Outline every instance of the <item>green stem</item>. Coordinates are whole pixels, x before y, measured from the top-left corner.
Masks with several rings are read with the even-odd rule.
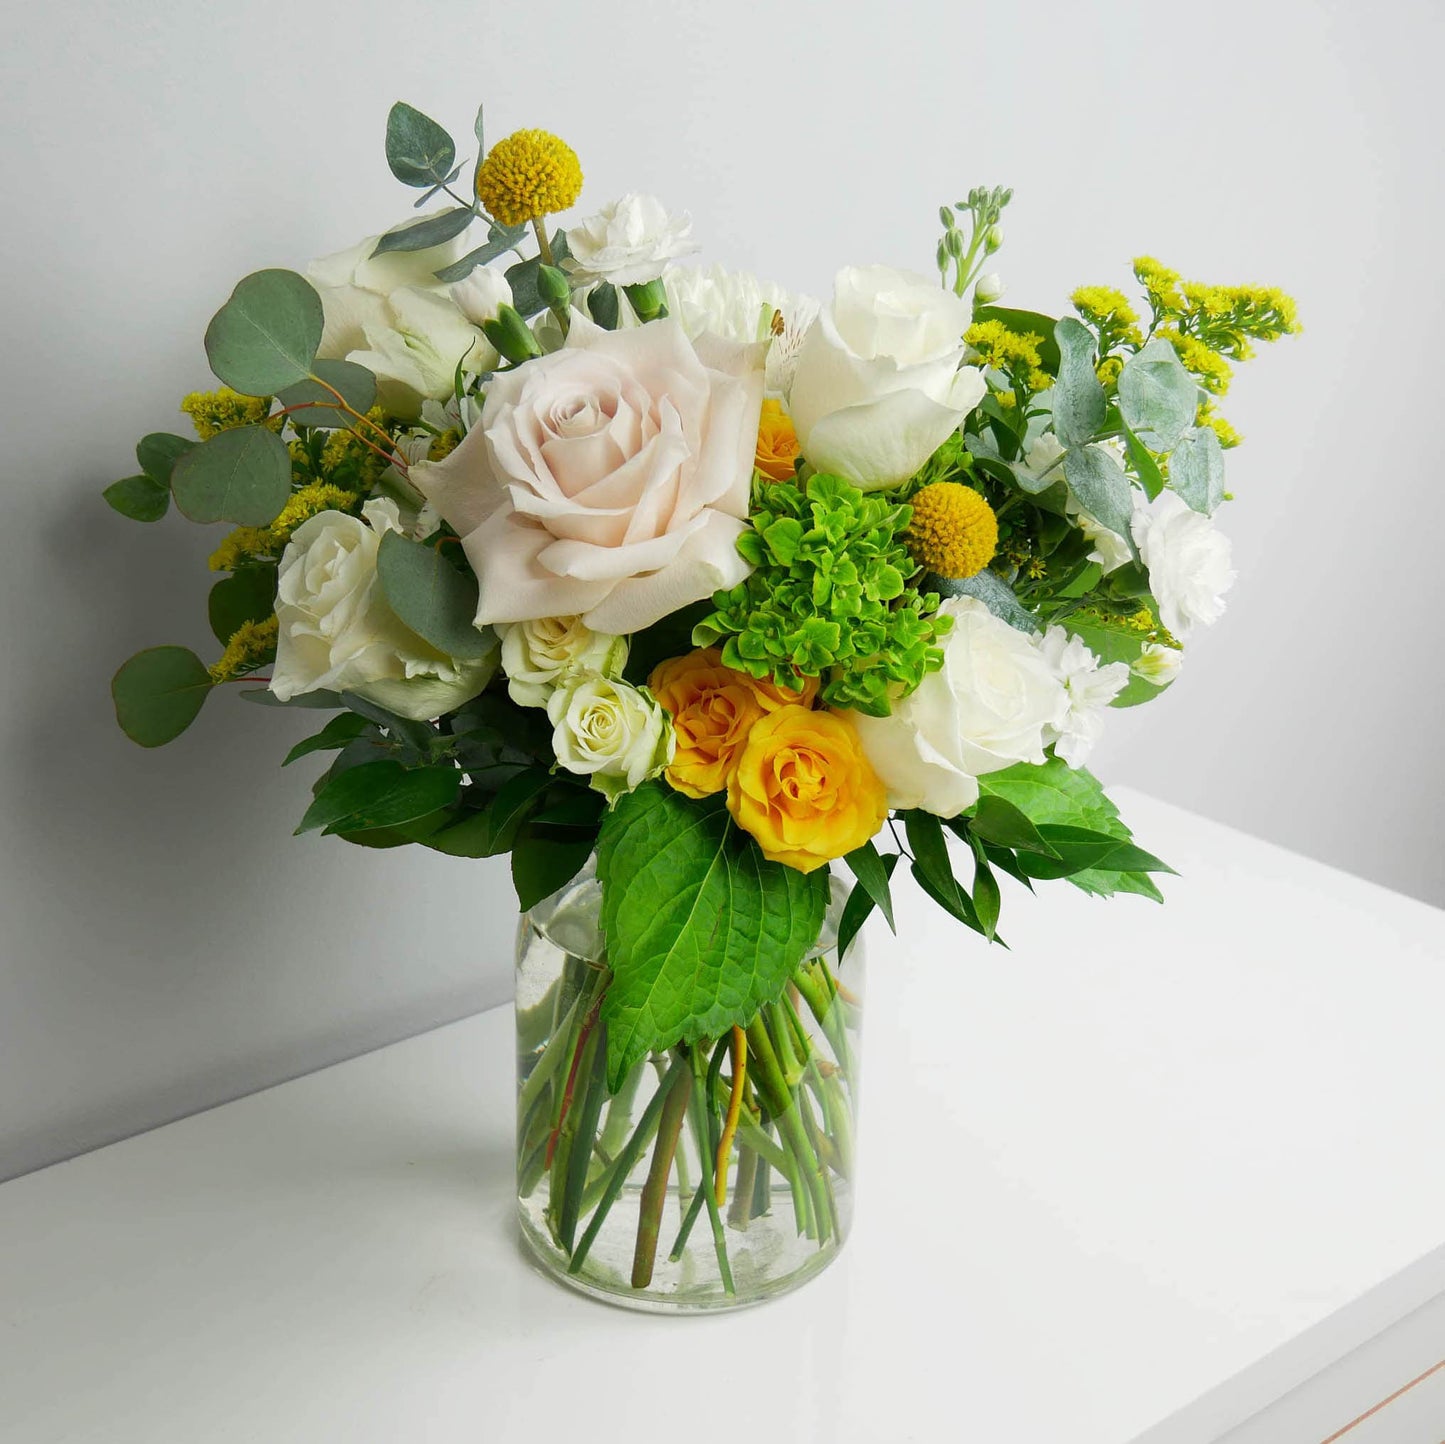
[[[747,1144],[741,1144],[738,1149],[738,1162],[732,1197],[729,1204],[728,1225],[738,1231],[745,1231],[749,1225],[758,1169],[759,1153]]]
[[[522,1087],[518,1099],[518,1117],[526,1117],[543,1089],[555,1073],[563,1058],[569,1051],[572,1023],[579,1001],[575,997],[560,1026],[556,1028]]]
[[[658,1237],[673,1161],[691,1093],[683,1070],[679,1068],[673,1074],[662,1106],[651,1166],[641,1194],[638,1229],[630,1284],[635,1289],[645,1289],[652,1283]],[[679,1063],[686,1061],[686,1053],[679,1056]]]
[[[610,1157],[614,1157],[626,1138],[631,1125],[631,1113],[647,1065],[645,1060],[641,1060],[629,1071],[618,1091],[612,1098],[608,1106],[607,1116],[599,1141],[599,1146]]]
[[[716,1196],[714,1161],[722,1127],[709,1106],[707,1080],[717,1081],[726,1044],[724,1040],[705,1076],[699,1055],[694,1053],[693,1066],[692,1109],[694,1116],[694,1127],[702,1160],[702,1174],[701,1187],[710,1223],[719,1270],[725,1292],[731,1297],[735,1291],[727,1250],[726,1240]]]
[[[794,1174],[789,1177],[799,1231],[820,1239],[826,1216],[826,1203],[816,1190],[817,1161],[802,1126],[792,1094],[781,1068],[772,1037],[761,1013],[748,1025],[747,1034],[751,1058],[755,1060],[760,1092],[777,1126],[780,1138],[794,1158]]]
[[[581,1097],[574,1099],[572,1109],[575,1131],[570,1143],[559,1222],[559,1233],[564,1250],[571,1254],[603,1103],[606,1097],[606,1027],[599,1024],[588,1036],[580,1069]]]

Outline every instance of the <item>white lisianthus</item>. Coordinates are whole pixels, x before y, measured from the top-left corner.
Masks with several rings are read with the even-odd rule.
[[[660,774],[672,760],[676,741],[669,716],[647,690],[593,673],[574,673],[552,692],[547,703],[548,720],[553,724],[553,748],[560,765],[573,773],[589,777],[592,786],[611,799]]]
[[[457,364],[472,372],[492,370],[499,362],[496,353],[433,273],[458,258],[460,238],[425,250],[372,255],[379,237],[374,235],[345,250],[312,262],[305,273],[323,301],[324,330],[317,356],[323,359],[349,359],[374,372],[382,401],[398,415],[415,415],[423,398],[451,395]]]
[[[879,265],[839,271],[831,304],[821,312],[802,342],[787,401],[804,456],[818,470],[838,474],[866,491],[896,484],[912,476],[983,398],[987,387],[979,369],[963,366],[963,333],[972,315],[968,302],[921,276]]]
[[[392,500],[372,500],[363,507],[364,520],[339,511],[322,512],[296,528],[279,564],[276,611],[279,624],[277,654],[269,689],[282,701],[319,689],[351,692],[412,720],[432,720],[480,693],[496,672],[498,650],[494,645],[482,659],[461,661],[444,655],[405,626],[387,604],[377,577],[377,557],[381,539],[388,531],[402,531],[399,508]]]
[[[1231,566],[1231,544],[1208,517],[1192,509],[1174,492],[1165,490],[1152,502],[1136,505],[1131,529],[1149,576],[1151,593],[1159,605],[1160,622],[1175,636],[1185,640],[1197,625],[1212,625],[1225,611],[1224,595],[1237,577]]]
[[[977,599],[965,597],[943,601],[939,612],[953,617],[953,626],[943,642],[943,669],[931,674],[884,719],[851,713],[866,754],[887,790],[890,807],[919,808],[950,818],[978,801],[977,777],[1022,762],[1043,763],[1047,742],[1065,724],[1071,700],[1033,639],[997,618]]]
[[[503,273],[489,266],[476,266],[464,279],[452,283],[448,288],[450,298],[468,322],[479,327],[485,322],[496,319],[502,305],[512,303],[513,297],[510,285]]]
[[[1057,625],[1048,629],[1039,644],[1039,651],[1068,695],[1068,708],[1062,720],[1045,728],[1045,741],[1053,744],[1056,755],[1073,767],[1083,766],[1102,733],[1105,710],[1129,682],[1130,667],[1121,661],[1104,664],[1080,639]]]
[[[1184,657],[1182,649],[1159,643],[1146,643],[1142,649],[1140,655],[1131,666],[1132,673],[1155,686],[1162,688],[1172,684],[1181,670]]]
[[[672,215],[656,197],[631,192],[603,207],[599,213],[569,228],[567,238],[571,255],[565,267],[582,281],[606,281],[618,287],[649,282],[658,278],[669,261],[698,249],[691,237],[691,221],[688,214]]]
[[[629,648],[626,638],[591,630],[575,615],[503,624],[496,627],[502,641],[501,662],[511,699],[519,705],[545,707],[553,691],[572,673],[590,672],[609,677],[618,675],[626,662]]]

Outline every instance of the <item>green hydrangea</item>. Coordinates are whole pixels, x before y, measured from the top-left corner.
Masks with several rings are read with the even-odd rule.
[[[936,615],[938,595],[920,593],[908,583],[919,570],[900,538],[911,509],[874,493],[866,495],[838,477],[819,473],[800,483],[769,482],[756,488],[750,528],[738,539],[738,549],[755,569],[743,583],[714,597],[715,611],[695,627],[695,646],[721,645],[725,664],[798,690],[804,677],[821,677],[823,701],[878,716],[889,714],[892,699],[915,689],[927,674],[943,665],[938,641],[950,620]]]

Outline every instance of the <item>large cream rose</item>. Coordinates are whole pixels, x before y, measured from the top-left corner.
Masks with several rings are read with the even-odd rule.
[[[624,636],[744,578],[749,569],[734,545],[745,524],[763,381],[764,347],[701,337],[691,343],[676,320],[664,319],[631,330],[608,332],[575,314],[565,348],[495,377],[488,390],[480,421],[446,460],[413,468],[411,478],[460,536],[481,588],[477,625],[577,614],[591,630]]]
[[[972,318],[968,303],[920,275],[881,266],[844,269],[837,274],[833,302],[819,316],[802,341],[788,395],[788,407],[805,457],[816,469],[836,474],[865,490],[896,484],[910,477],[958,426],[987,389],[981,371],[963,365],[963,333]]]
[[[930,675],[885,718],[853,715],[865,752],[888,791],[891,807],[918,808],[950,818],[978,801],[978,776],[1021,762],[1043,763],[1046,743],[1066,724],[1070,698],[1034,640],[994,616],[980,600],[966,597],[944,601],[939,611],[953,617],[954,625],[944,641],[944,668]]]

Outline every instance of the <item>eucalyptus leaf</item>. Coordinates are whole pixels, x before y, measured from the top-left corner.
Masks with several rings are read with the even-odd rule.
[[[497,648],[495,636],[474,626],[479,596],[477,581],[451,564],[433,547],[412,540],[393,530],[383,537],[377,555],[377,573],[387,603],[405,625],[444,654],[460,660],[479,660]]]
[[[1198,385],[1185,369],[1171,343],[1163,338],[1154,338],[1125,363],[1117,382],[1118,401],[1123,420],[1144,445],[1156,452],[1170,452],[1185,430],[1192,425],[1197,411],[1199,395]]]
[[[167,743],[186,730],[201,709],[214,684],[204,663],[189,649],[179,646],[160,646],[142,651],[125,662],[113,677],[111,688],[117,720],[124,733],[142,747],[155,747]]]
[[[454,263],[434,272],[436,279],[448,283],[460,281],[470,274],[477,266],[485,264],[516,248],[527,233],[527,226],[503,226],[493,221],[489,227],[488,240],[481,246],[467,254]]]
[[[443,244],[461,234],[470,226],[477,213],[473,207],[464,206],[454,208],[395,229],[382,235],[372,253],[375,257],[390,252],[408,252],[426,249]]]
[[[1138,555],[1131,528],[1134,492],[1127,476],[1112,455],[1100,445],[1091,445],[1071,449],[1064,458],[1064,472],[1069,488],[1078,504],[1101,524],[1124,539],[1133,555]]]
[[[223,521],[246,526],[265,526],[275,519],[291,494],[291,458],[285,443],[268,427],[253,425],[224,430],[181,457],[176,464],[171,485],[178,509],[192,521],[204,523]]]
[[[274,611],[278,572],[276,566],[258,566],[244,568],[218,582],[212,587],[208,599],[208,619],[214,636],[224,645],[245,623],[265,621]]]
[[[456,157],[455,143],[443,128],[424,114],[404,102],[398,101],[391,107],[386,124],[385,153],[390,172],[403,184],[418,188],[425,188],[445,183],[452,170]]]
[[[169,509],[170,493],[168,486],[144,473],[117,481],[105,488],[102,494],[107,503],[118,513],[132,520],[149,523],[160,520]]]
[[[968,596],[982,601],[994,615],[1019,631],[1031,634],[1041,631],[1040,622],[1019,600],[1010,587],[995,572],[985,569],[971,577],[959,579],[947,579],[930,575],[927,580],[927,589],[945,596],[955,597]]]
[[[1058,379],[1050,392],[1052,404],[1054,430],[1060,441],[1068,448],[1083,447],[1103,428],[1107,407],[1105,395],[1095,371],[1096,338],[1092,332],[1079,321],[1066,317],[1057,323],[1054,333],[1060,352]]]
[[[1170,485],[1194,511],[1211,516],[1224,497],[1225,465],[1223,450],[1213,428],[1189,428],[1180,438],[1170,460]]]
[[[314,362],[312,377],[279,391],[277,399],[287,408],[303,406],[307,409],[294,412],[289,419],[296,428],[350,429],[356,418],[342,409],[332,392],[340,392],[341,402],[353,412],[364,416],[375,402],[377,388],[375,376],[365,367],[352,361],[324,359]]]
[[[228,301],[214,316],[206,332],[205,348],[212,370],[220,380],[241,394],[262,398],[301,381],[310,373],[322,335],[324,322],[321,298],[305,277],[289,270],[273,269],[254,273],[239,282]]]
[[[177,460],[198,445],[195,440],[169,433],[151,433],[142,438],[136,447],[137,461],[144,473],[155,481],[168,487]]]

